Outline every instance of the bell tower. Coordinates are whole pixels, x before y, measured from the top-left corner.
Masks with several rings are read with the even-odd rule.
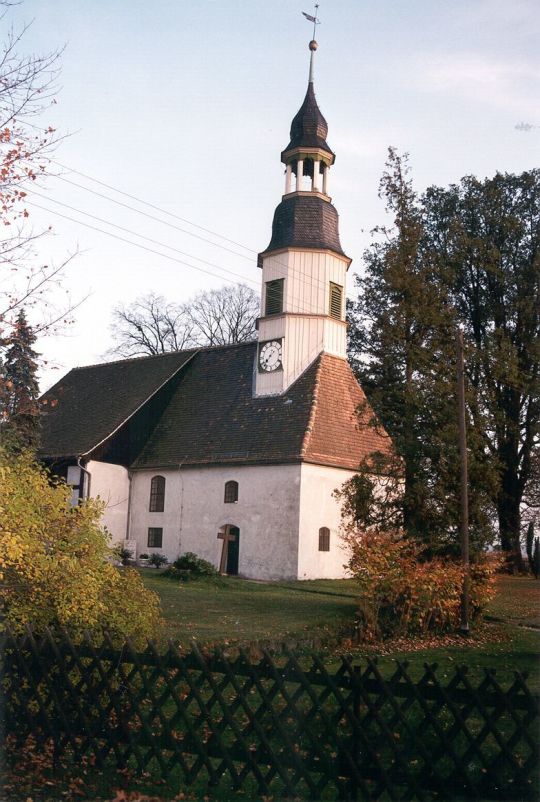
[[[310,57],[308,88],[303,102],[291,125],[289,143],[280,156],[285,168],[285,192],[274,214],[271,239],[267,248],[259,254],[258,266],[262,268],[262,286],[255,387],[255,396],[277,395],[285,392],[289,387],[321,352],[326,352],[346,359],[346,331],[345,314],[346,274],[351,261],[342,250],[338,230],[338,214],[329,195],[329,172],[335,161],[335,155],[326,142],[328,126],[317,104],[314,91],[314,58],[318,45],[314,39],[309,43]]]

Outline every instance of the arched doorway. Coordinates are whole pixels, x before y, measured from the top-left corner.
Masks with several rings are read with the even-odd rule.
[[[237,575],[239,566],[239,546],[240,532],[239,528],[233,525],[223,525],[218,532],[218,539],[222,540],[222,547],[220,563],[220,572],[229,575]]]

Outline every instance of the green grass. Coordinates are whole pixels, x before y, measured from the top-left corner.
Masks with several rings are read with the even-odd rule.
[[[498,576],[497,581],[497,594],[486,611],[485,621],[472,627],[470,638],[457,636],[447,642],[390,644],[384,655],[377,658],[381,668],[387,674],[394,668],[396,659],[408,661],[411,675],[418,678],[423,672],[425,663],[438,663],[438,676],[444,679],[450,677],[458,665],[466,665],[473,680],[483,675],[486,668],[495,669],[497,681],[504,685],[512,683],[516,670],[528,675],[527,684],[531,691],[540,693],[540,582],[528,577]],[[368,651],[360,649],[357,654],[364,654]]]
[[[208,643],[270,641],[292,638],[307,638],[335,631],[354,619],[356,589],[353,580],[329,580],[265,583],[233,578],[180,582],[173,581],[148,570],[142,572],[145,585],[159,594],[166,623],[165,638],[187,646],[195,639],[202,644]]]
[[[193,640],[203,644],[268,641],[278,643],[285,640],[305,641],[308,645],[313,638],[335,634],[354,620],[356,588],[354,580],[324,580],[265,583],[226,577],[215,581],[174,582],[148,570],[142,572],[145,584],[159,594],[166,623],[164,637],[187,647]],[[498,578],[498,594],[489,606],[485,623],[474,628],[471,638],[454,637],[445,640],[392,642],[375,648],[353,648],[354,657],[377,656],[382,670],[389,675],[395,668],[395,659],[408,660],[412,676],[421,676],[425,663],[438,663],[440,676],[449,676],[457,665],[467,664],[472,676],[482,675],[484,668],[496,668],[498,680],[506,684],[512,681],[516,670],[529,673],[528,685],[540,693],[540,628],[539,604],[540,600],[540,583],[530,578],[502,576]],[[327,657],[344,649],[325,648]]]

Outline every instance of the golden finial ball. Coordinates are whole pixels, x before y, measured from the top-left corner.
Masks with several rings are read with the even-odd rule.
[[[309,43],[309,47],[310,51],[316,51],[318,47],[318,43],[314,40],[311,40]]]

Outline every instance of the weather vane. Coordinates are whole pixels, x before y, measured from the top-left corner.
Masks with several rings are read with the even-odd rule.
[[[315,40],[316,27],[320,22],[317,16],[319,6],[317,3],[314,5],[315,11],[315,16],[305,13],[307,12],[301,12],[307,20],[313,23],[313,40]]]

